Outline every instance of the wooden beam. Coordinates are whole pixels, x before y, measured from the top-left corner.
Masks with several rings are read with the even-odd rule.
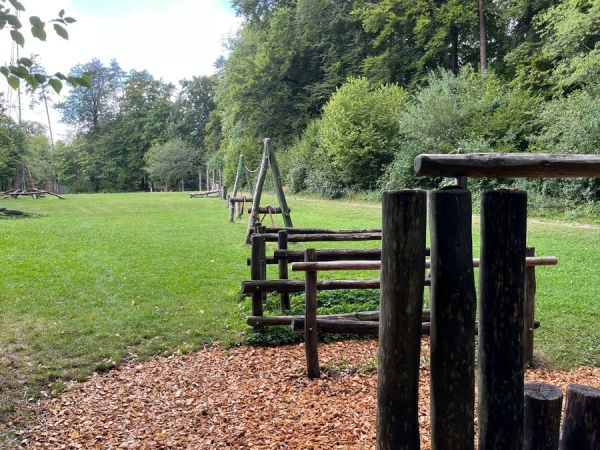
[[[418,176],[446,177],[495,178],[561,178],[584,177],[600,177],[600,155],[578,154],[573,155],[514,153],[472,153],[468,154],[423,154],[416,157],[413,168]]]

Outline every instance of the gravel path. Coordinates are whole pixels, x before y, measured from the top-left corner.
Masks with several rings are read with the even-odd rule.
[[[304,347],[300,345],[266,348],[243,347],[228,349],[216,347],[191,354],[159,359],[142,364],[123,367],[103,375],[96,375],[84,383],[73,383],[62,396],[39,403],[42,418],[38,424],[22,434],[22,444],[28,448],[121,448],[152,449],[157,448],[232,449],[371,449],[375,447],[376,375],[372,369],[378,342],[361,340],[322,344],[319,348],[321,365],[327,369],[322,379],[311,382],[304,377]],[[551,382],[563,387],[574,382],[600,387],[600,368],[582,368],[572,372],[552,372],[541,369],[527,372],[527,379]],[[428,399],[429,391],[428,340],[423,340],[424,365],[421,369],[421,400],[422,448],[428,449]]]

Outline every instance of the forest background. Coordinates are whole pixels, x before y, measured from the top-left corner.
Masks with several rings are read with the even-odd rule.
[[[258,165],[263,137],[272,137],[289,191],[334,198],[345,196],[377,198],[385,188],[438,186],[441,180],[419,180],[412,173],[412,161],[418,153],[490,152],[600,153],[600,2],[590,0],[412,0],[232,0],[232,5],[244,22],[238,33],[229,39],[224,57],[215,62],[215,74],[181,81],[179,86],[164,82],[145,70],[124,71],[115,59],[107,65],[96,59],[70,68],[69,77],[89,76],[90,87],[75,86],[59,105],[63,121],[78,129],[70,140],[53,142],[45,125],[26,121],[19,127],[3,108],[0,115],[0,190],[10,190],[20,161],[25,161],[37,185],[60,184],[70,192],[103,192],[148,190],[152,186],[168,190],[181,186],[198,189],[198,174],[212,169],[221,170],[227,183],[232,181],[239,154],[245,155],[248,166]],[[600,179],[518,181],[517,185],[528,189],[537,205],[572,208],[575,203],[600,212]],[[52,89],[42,84],[36,91],[39,102],[52,100]]]

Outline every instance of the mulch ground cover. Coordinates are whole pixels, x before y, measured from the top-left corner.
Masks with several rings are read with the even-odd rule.
[[[376,374],[372,368],[377,350],[377,341],[356,340],[319,345],[321,366],[326,369],[320,380],[309,381],[305,376],[304,346],[299,345],[270,348],[244,347],[228,349],[216,347],[186,355],[179,355],[121,368],[102,375],[95,375],[88,382],[71,384],[67,392],[59,397],[40,402],[37,406],[40,412],[39,423],[21,434],[22,445],[28,448],[123,448],[146,449],[154,448],[233,449],[369,449],[375,448]],[[543,369],[529,370],[526,375],[528,381],[545,381],[565,388],[570,382],[600,387],[600,368],[580,368],[574,371],[566,372]],[[421,374],[420,422],[422,426],[422,448],[429,449],[429,389],[428,340],[424,338]]]

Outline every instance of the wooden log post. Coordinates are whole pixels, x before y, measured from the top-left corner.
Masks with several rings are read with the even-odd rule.
[[[524,371],[523,358],[523,314],[525,275],[525,258],[527,195],[523,191],[501,189],[483,192],[481,200],[481,251],[480,272],[479,333],[478,422],[480,450],[521,450],[523,446]]]
[[[241,185],[241,180],[242,172],[244,168],[244,158],[242,154],[239,157],[237,170],[232,192],[230,197],[229,204],[229,222],[234,222],[235,214],[238,207],[237,203],[231,201],[231,199],[235,199],[237,195],[239,189]]]
[[[264,238],[258,234],[252,236],[252,248],[251,253],[252,257],[251,262],[251,280],[265,280],[264,268],[267,266],[264,264],[265,256],[265,243]],[[252,293],[252,316],[263,316],[263,301],[265,294],[261,291],[256,291]]]
[[[247,231],[246,234],[246,242],[248,245],[251,241],[251,230],[258,218],[258,210],[260,206],[260,202],[268,168],[268,161],[267,142],[271,142],[269,138],[264,140],[264,147],[262,160],[261,160],[259,172],[253,197],[252,210],[249,218]]]
[[[429,217],[431,245],[431,287],[430,291],[431,319],[431,431],[433,449],[462,450],[474,449],[475,355],[474,329],[477,303],[472,258],[472,211],[471,194],[467,189],[452,188],[444,190],[432,191],[429,196]]]
[[[525,274],[525,287],[524,310],[524,326],[523,343],[524,347],[523,351],[524,355],[524,363],[526,368],[534,366],[534,333],[535,311],[536,279],[535,266],[530,265],[526,265]],[[535,248],[531,247],[526,247],[526,257],[535,257]]]
[[[562,403],[562,394],[561,389],[553,385],[537,382],[525,383],[524,390],[524,450],[557,450],[559,445],[560,424]]]
[[[384,192],[383,199],[382,259],[381,270],[381,308],[379,341],[377,412],[377,450],[419,450],[418,396],[423,299],[425,268],[426,192],[415,190]]]
[[[320,372],[318,356],[317,316],[317,271],[307,271],[305,275],[305,312],[304,335],[307,369],[307,376],[312,379],[320,377]],[[305,262],[316,261],[316,257],[314,249],[307,249],[305,255]]]
[[[291,216],[283,188],[280,172],[277,160],[271,144],[271,139],[265,140],[265,144],[273,177],[274,186],[280,207],[284,223],[286,227],[293,227]]]
[[[288,263],[287,259],[282,258],[278,260],[278,265],[279,279],[286,280],[288,279]],[[286,230],[278,231],[278,250],[288,250],[288,233]],[[280,292],[280,305],[282,312],[288,311],[290,308],[290,304],[289,293],[285,292]]]
[[[600,389],[577,384],[570,384],[567,389],[566,410],[563,422],[562,435],[560,446],[560,450],[596,450],[600,449]]]

